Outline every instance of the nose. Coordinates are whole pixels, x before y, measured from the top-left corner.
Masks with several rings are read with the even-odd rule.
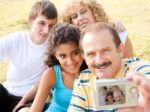
[[[78,19],[79,21],[83,19],[83,15],[79,14],[78,15]]]
[[[102,62],[103,60],[103,56],[101,54],[97,54],[95,58],[95,62],[98,63]]]
[[[45,26],[43,31],[44,31],[45,34],[47,34],[51,31],[50,30],[49,26]]]
[[[72,57],[68,57],[67,62],[68,66],[69,65],[73,64],[73,60]]]

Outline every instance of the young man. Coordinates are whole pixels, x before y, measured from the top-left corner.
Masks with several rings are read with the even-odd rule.
[[[99,100],[100,98],[99,103],[101,105],[106,105],[106,95],[108,91],[108,88],[106,86],[102,86],[99,91]]]
[[[138,106],[137,106],[133,108],[125,108],[119,111],[122,112],[132,112],[136,110],[136,112],[148,112],[150,101],[150,96],[148,92],[149,90],[150,92],[150,82],[148,78],[150,74],[150,63],[144,61],[139,59],[140,58],[134,58],[122,60],[122,52],[123,54],[122,48],[123,50],[122,45],[119,39],[118,35],[114,29],[107,25],[103,23],[96,23],[87,27],[82,33],[80,41],[80,46],[83,52],[83,56],[88,66],[89,70],[86,70],[81,73],[75,82],[73,94],[70,106],[69,107],[68,112],[89,111],[112,112],[116,111],[116,109],[102,110],[96,110],[93,97],[94,97],[94,84],[95,80],[105,78],[110,79],[117,78],[126,77],[130,80],[131,80],[137,85],[140,92],[139,102]],[[128,76],[127,73],[131,73]]]
[[[28,31],[20,32],[16,32],[8,35],[0,40],[0,62],[5,58],[7,58],[10,62],[7,75],[7,80],[3,83],[5,84],[0,84],[0,111],[5,112],[12,112],[12,110],[15,106],[20,100],[23,95],[31,88],[40,77],[42,73],[46,68],[44,64],[45,59],[44,56],[45,52],[46,54],[47,46],[47,40],[49,37],[52,26],[57,23],[57,16],[58,16],[56,8],[52,2],[44,0],[40,0],[42,1],[37,1],[33,6],[29,15],[29,26],[30,30]]]

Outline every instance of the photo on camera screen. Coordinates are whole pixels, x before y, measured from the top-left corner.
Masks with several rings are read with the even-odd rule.
[[[125,107],[136,106],[138,104],[138,100],[139,94],[138,89],[133,82],[128,81],[124,80],[116,80],[110,81],[111,80],[107,81],[99,81],[95,83],[95,105],[97,109],[101,109],[118,108]]]
[[[99,105],[103,106],[108,105],[121,104],[125,104],[125,96],[126,98],[125,89],[125,85],[120,86],[116,85],[111,85],[113,86],[103,86],[99,87]]]

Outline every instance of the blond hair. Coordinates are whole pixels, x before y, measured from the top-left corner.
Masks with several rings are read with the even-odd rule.
[[[109,19],[102,6],[98,1],[94,0],[69,0],[68,3],[64,4],[64,8],[63,6],[62,10],[63,8],[61,18],[63,22],[65,22],[72,23],[71,16],[71,11],[76,9],[76,7],[81,5],[82,6],[86,6],[90,8],[94,17],[96,23],[97,22],[104,22],[108,23],[109,21]]]

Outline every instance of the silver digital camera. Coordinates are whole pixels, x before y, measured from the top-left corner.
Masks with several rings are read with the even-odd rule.
[[[125,107],[136,106],[138,103],[139,94],[138,89],[135,84],[131,81],[128,81],[128,80],[124,78],[125,79],[104,79],[96,80],[96,82],[94,84],[94,90],[95,88],[94,96],[95,108],[99,110],[100,109],[107,109],[118,108]]]

